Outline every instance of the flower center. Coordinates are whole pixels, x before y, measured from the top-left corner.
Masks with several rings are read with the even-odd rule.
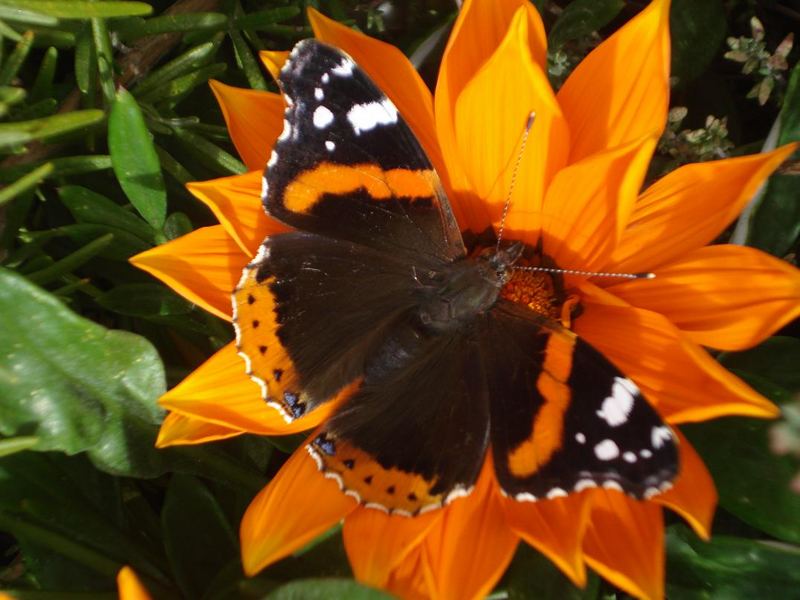
[[[531,310],[548,318],[557,320],[561,317],[560,302],[557,294],[552,276],[545,273],[517,270],[513,270],[511,277],[501,290],[500,295],[504,299],[527,306]]]

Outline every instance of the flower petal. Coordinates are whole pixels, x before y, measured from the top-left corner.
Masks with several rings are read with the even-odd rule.
[[[758,186],[796,148],[793,143],[771,152],[710,162],[691,164],[680,167],[656,182],[641,195],[609,264],[608,270],[631,272],[652,270],[710,242],[724,230],[752,197]]]
[[[616,491],[598,490],[593,493],[591,517],[584,540],[584,548],[587,564],[603,577],[626,592],[638,598],[660,600],[664,594],[664,534],[662,508],[654,503],[635,501]]]
[[[117,583],[119,600],[150,600],[151,596],[138,578],[133,570],[128,566],[124,566],[117,574]]]
[[[356,578],[365,584],[377,587],[384,587],[393,572],[408,555],[412,551],[419,546],[424,537],[441,516],[441,511],[435,511],[414,517],[391,515],[373,508],[359,508],[351,513],[346,520],[343,529],[343,539],[351,567]]]
[[[265,213],[261,199],[262,171],[253,171],[243,174],[200,182],[187,183],[188,190],[209,207],[228,233],[240,246],[248,256],[254,256],[266,236],[289,230],[286,226],[271,218]]]
[[[632,305],[661,313],[697,343],[723,350],[739,350],[756,345],[778,329],[800,315],[800,271],[788,263],[752,248],[733,245],[716,245],[701,248],[672,263],[660,267],[653,280],[636,280],[615,285],[607,289]]]
[[[432,579],[429,568],[426,563],[423,546],[418,545],[402,560],[392,572],[386,584],[386,589],[400,598],[411,600],[428,600],[434,596],[427,582]]]
[[[263,171],[269,157],[270,149],[282,130],[285,105],[282,97],[278,94],[262,91],[232,87],[211,79],[209,83],[221,108],[232,140],[241,158],[249,169]]]
[[[308,17],[317,39],[340,48],[348,53],[394,103],[415,134],[440,175],[445,176],[438,143],[436,139],[433,118],[433,104],[429,89],[405,55],[396,47],[363,34],[326,17],[314,9],[309,8]]]
[[[579,587],[586,585],[586,575],[583,558],[582,543],[589,516],[590,502],[590,495],[585,492],[561,498],[536,502],[518,502],[509,498],[504,498],[503,503],[509,527],[525,541],[548,557]]]
[[[575,321],[575,331],[601,352],[624,373],[635,381],[643,393],[670,424],[700,421],[727,415],[737,415],[766,418],[776,417],[780,412],[775,406],[718,363],[704,350],[683,334],[663,316],[657,313],[627,305],[618,298],[589,284],[581,286],[584,313]]]
[[[653,498],[653,501],[669,508],[681,515],[692,527],[698,535],[705,540],[710,539],[712,522],[718,499],[716,489],[712,478],[699,455],[686,438],[680,432],[676,430],[680,443],[678,447],[680,454],[680,473],[675,481],[672,489]]]
[[[616,245],[618,232],[634,206],[639,189],[645,176],[649,159],[656,142],[655,137],[644,137],[629,144],[595,154],[563,169],[556,175],[547,192],[542,213],[543,247],[545,252],[560,268],[594,270],[607,262]]]
[[[490,458],[488,457],[473,491],[468,497],[456,500],[444,509],[441,517],[430,531],[425,541],[425,555],[433,578],[427,583],[435,589],[434,597],[468,599],[483,597],[488,594],[500,578],[513,557],[518,541],[517,535],[506,525],[505,517]]]
[[[489,208],[491,221],[498,224],[513,184],[513,196],[506,226],[509,231],[537,233],[544,193],[550,181],[566,160],[569,143],[569,131],[543,69],[532,59],[530,50],[528,9],[521,8],[515,13],[505,37],[477,74],[467,83],[458,97],[454,112],[455,136],[461,164],[470,182],[470,188],[483,204]],[[536,115],[524,152],[520,153],[526,125],[532,110]]]
[[[131,263],[159,279],[185,298],[222,319],[230,321],[232,312],[231,295],[249,258],[226,232],[224,226],[213,226],[198,229],[184,236],[141,253],[131,258]]]
[[[646,135],[660,135],[666,122],[669,88],[670,45],[668,28],[669,0],[654,0],[645,9],[592,51],[575,69],[559,92],[558,99],[567,118],[572,135],[570,163],[595,153],[629,143]]]
[[[466,171],[459,161],[460,149],[456,134],[455,119],[455,108],[458,97],[476,73],[496,51],[501,42],[506,36],[514,14],[521,8],[526,12],[530,55],[542,71],[546,66],[546,37],[543,24],[539,15],[530,3],[524,0],[500,0],[492,2],[477,0],[465,0],[450,36],[441,64],[434,100],[435,104],[436,126],[441,151],[447,164],[450,198],[462,229],[466,228],[479,233],[492,224],[479,197],[469,193],[470,187]],[[527,112],[516,124],[515,141],[521,136],[527,116]],[[518,83],[522,80],[516,75],[513,80]],[[488,111],[481,114],[480,119],[487,117]]]
[[[284,64],[288,58],[290,51],[264,50],[259,53],[259,57],[262,63],[269,72],[275,81],[277,82],[279,77],[280,71]]]
[[[192,417],[171,411],[165,418],[161,425],[156,443],[156,448],[163,448],[178,445],[188,445],[205,443],[234,437],[246,433],[241,430],[228,428],[196,417]]]
[[[198,418],[231,429],[263,435],[283,435],[300,432],[317,426],[328,417],[336,406],[335,400],[328,402],[299,419],[287,423],[279,412],[264,401],[258,386],[246,374],[244,361],[237,353],[235,343],[230,343],[216,353],[179,384],[161,397],[158,403],[165,408],[188,416]]]
[[[251,577],[270,564],[293,553],[333,526],[357,507],[356,501],[342,492],[334,480],[324,477],[303,445],[294,453],[266,487],[256,496],[247,509],[241,522],[240,535],[244,572]]]

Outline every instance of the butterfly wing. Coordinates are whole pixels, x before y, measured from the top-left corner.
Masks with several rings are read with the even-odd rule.
[[[434,256],[447,259],[463,256],[465,252],[460,232],[435,171],[416,138],[393,104],[355,63],[344,52],[309,38],[295,45],[280,74],[280,86],[287,103],[284,128],[275,145],[265,174],[263,200],[268,214],[293,227],[413,256]]]
[[[649,497],[668,488],[677,471],[678,462],[675,436],[641,394],[637,387],[596,350],[571,332],[523,307],[502,300],[492,309],[489,321],[485,357],[491,403],[491,440],[497,477],[503,491],[519,500],[533,500],[559,496],[586,488],[599,486],[621,490],[636,498]]]

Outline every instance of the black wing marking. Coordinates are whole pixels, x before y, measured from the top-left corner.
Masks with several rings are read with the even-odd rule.
[[[520,306],[501,300],[491,311],[485,358],[491,401],[491,435],[496,473],[503,491],[521,501],[555,497],[596,486],[617,489],[637,498],[649,497],[668,489],[678,470],[677,438],[643,397],[634,383],[623,375],[597,351],[572,333]]]
[[[276,143],[265,174],[263,198],[267,213],[293,227],[412,255],[431,255],[452,260],[465,254],[460,232],[435,171],[416,138],[391,102],[356,64],[343,52],[314,40],[304,40],[296,45],[281,72],[280,84],[288,105],[283,131]]]

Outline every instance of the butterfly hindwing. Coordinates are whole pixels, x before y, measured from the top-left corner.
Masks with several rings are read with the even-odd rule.
[[[465,254],[460,233],[435,171],[416,138],[393,104],[351,59],[339,50],[314,40],[304,40],[295,46],[280,74],[280,85],[287,103],[284,128],[274,147],[265,175],[263,197],[266,210],[272,216],[294,227],[422,258],[426,255],[452,259]]]
[[[569,331],[517,305],[501,300],[492,311],[487,339],[487,366],[491,404],[491,436],[496,474],[504,492],[520,500],[533,500],[559,496],[592,487],[614,488],[638,498],[653,496],[669,486],[677,471],[677,442],[673,433],[644,398],[636,386],[592,347]]]

